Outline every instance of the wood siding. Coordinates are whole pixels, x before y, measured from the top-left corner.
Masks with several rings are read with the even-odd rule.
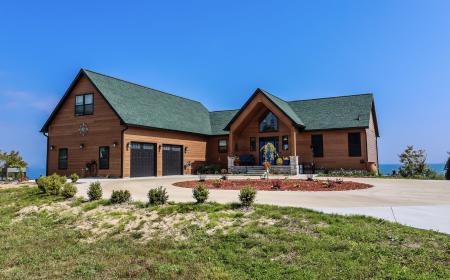
[[[184,174],[190,174],[195,167],[206,162],[207,137],[188,133],[160,130],[131,127],[124,131],[123,164],[123,177],[130,177],[130,149],[127,150],[127,144],[134,141],[139,142],[156,143],[157,171],[157,176],[162,176],[162,148],[158,147],[163,144],[182,145],[183,149],[187,146],[187,151],[183,152],[183,156],[184,164],[191,162],[192,166],[191,168],[184,168]]]
[[[228,141],[228,135],[224,135],[222,136],[212,136],[208,138],[207,147],[207,162],[217,164],[221,166],[221,168],[227,168],[227,160],[228,154],[227,152],[223,153],[219,153],[218,145],[219,141],[223,139]]]
[[[97,91],[90,81],[85,76],[81,76],[72,89],[48,128],[49,146],[54,146],[53,150],[48,149],[48,174],[56,173],[64,175],[69,175],[73,173],[78,173],[81,177],[87,175],[84,170],[88,162],[95,160],[98,168],[99,156],[99,146],[110,146],[110,154],[109,169],[103,170],[98,169],[98,176],[121,176],[121,131],[123,128],[118,117],[104,99]],[[81,94],[94,93],[94,111],[93,115],[79,116],[75,116],[74,112],[75,102],[75,96]],[[58,170],[58,150],[61,148],[68,148],[68,169],[64,170]],[[86,123],[88,128],[88,132],[84,137],[80,134],[79,130],[81,123]],[[116,148],[112,147],[114,142],[118,144]],[[80,149],[80,144],[84,145],[84,149]]]
[[[304,164],[309,164],[313,162],[311,147],[311,134],[319,134],[323,135],[323,157],[315,157],[314,162],[318,168],[331,169],[338,169],[342,168],[347,169],[363,170],[367,169],[367,158],[366,135],[364,129],[343,129],[341,130],[336,130],[314,131],[315,132],[306,131],[300,132],[297,137],[297,148],[299,159],[299,163]],[[348,132],[359,132],[361,135],[361,157],[350,157],[348,149]]]

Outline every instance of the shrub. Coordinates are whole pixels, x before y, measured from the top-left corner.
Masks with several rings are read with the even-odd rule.
[[[149,190],[148,195],[150,205],[151,204],[157,205],[161,205],[166,203],[169,197],[166,191],[166,189],[161,186],[157,188]]]
[[[214,187],[218,188],[222,187],[223,181],[222,179],[217,179],[213,181],[212,184]]]
[[[52,174],[54,175],[41,177],[37,180],[37,182],[39,190],[43,193],[47,193],[53,195],[59,195],[63,185],[66,183],[67,179],[65,176],[60,176],[56,174]]]
[[[274,180],[273,182],[272,189],[279,190],[282,188],[282,181],[280,180]]]
[[[413,146],[409,145],[402,154],[399,155],[400,161],[402,165],[399,171],[402,177],[428,176],[431,175],[431,171],[426,163],[426,154],[424,150],[414,150]]]
[[[222,175],[220,179],[223,180],[228,180],[228,176],[227,175],[223,175],[223,177]]]
[[[100,182],[97,181],[90,184],[87,194],[90,201],[98,200],[101,199],[102,195],[102,190]]]
[[[322,186],[325,188],[335,188],[336,186],[334,181],[328,180],[323,182],[322,181]]]
[[[74,173],[70,175],[70,180],[71,178],[72,183],[76,183],[79,179],[79,176],[75,173]]]
[[[49,183],[49,177],[45,176],[40,176],[36,181],[38,188],[42,193],[46,193],[47,187]]]
[[[252,186],[245,186],[240,190],[239,199],[241,202],[242,206],[248,207],[252,205],[255,199],[256,195],[256,189]]]
[[[450,180],[450,152],[448,152],[449,156],[449,157],[446,164],[445,169],[446,171],[445,176],[446,180]]]
[[[209,191],[204,185],[200,184],[195,188],[193,190],[193,197],[196,199],[197,203],[203,203],[207,200],[209,195]]]
[[[113,204],[118,204],[122,203],[129,202],[131,198],[131,195],[129,191],[127,190],[113,190],[112,194],[111,195],[110,202]]]
[[[62,188],[61,193],[65,198],[70,198],[74,197],[77,192],[77,190],[76,186],[72,183],[65,183]]]

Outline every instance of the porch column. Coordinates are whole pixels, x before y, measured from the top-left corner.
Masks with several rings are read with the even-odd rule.
[[[289,141],[290,143],[291,156],[296,156],[297,154],[297,142],[296,138],[297,132],[295,127],[292,127],[291,129],[290,136],[291,140]]]
[[[233,156],[234,154],[234,135],[232,131],[233,130],[230,130],[228,142],[228,154],[229,156]]]

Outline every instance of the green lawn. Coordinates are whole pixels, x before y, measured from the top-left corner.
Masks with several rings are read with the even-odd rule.
[[[162,279],[174,278],[179,279],[361,279],[374,278],[405,279],[450,279],[450,239],[448,235],[407,227],[377,219],[362,217],[343,217],[335,215],[322,214],[304,209],[258,205],[249,210],[242,209],[235,205],[207,204],[203,205],[185,204],[173,204],[162,207],[147,207],[141,204],[114,206],[105,201],[85,203],[80,200],[64,202],[62,198],[38,194],[37,188],[20,188],[0,190],[0,279],[62,278],[67,279],[92,278],[104,279],[119,278]]]

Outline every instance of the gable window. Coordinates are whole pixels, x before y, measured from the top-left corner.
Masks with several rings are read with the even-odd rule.
[[[250,151],[256,151],[256,137],[250,137]]]
[[[311,144],[314,158],[315,157],[323,157],[323,135],[319,134],[315,135],[311,135]]]
[[[63,170],[67,169],[68,167],[68,149],[66,148],[60,148],[58,152],[58,169]]]
[[[85,94],[81,95],[77,95],[75,98],[75,116],[92,115],[93,113],[93,94]]]
[[[359,131],[358,133],[349,133],[348,136],[348,146],[349,156],[352,157],[357,157],[361,156],[361,139]]]
[[[268,113],[260,123],[259,126],[259,131],[261,132],[265,132],[278,131],[278,120],[276,116],[271,112],[268,112]]]
[[[99,169],[109,169],[109,147],[107,146],[103,146],[99,148]]]
[[[283,137],[282,135],[282,150],[287,151],[289,148],[289,140],[288,135],[284,135]]]
[[[225,139],[221,139],[220,141],[219,139],[218,145],[218,149],[219,153],[226,153],[228,149],[227,146],[227,140]]]

